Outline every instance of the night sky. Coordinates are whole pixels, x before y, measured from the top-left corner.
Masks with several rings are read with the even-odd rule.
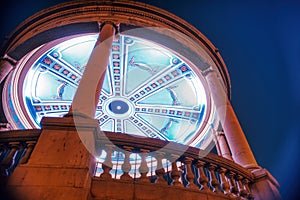
[[[299,186],[296,181],[300,178],[299,144],[300,132],[299,124],[300,120],[300,18],[300,2],[294,1],[236,1],[186,0],[182,1],[166,0],[157,1],[153,0],[139,0],[167,10],[186,20],[199,30],[218,48],[227,66],[231,78],[232,90],[231,102],[259,165],[269,170],[281,185],[281,192],[283,199],[295,199],[297,190]],[[5,36],[9,34],[18,24],[40,10],[56,4],[62,0],[37,1],[31,0],[22,1],[10,0],[4,6],[0,6],[0,21],[1,19],[0,44],[4,41]]]

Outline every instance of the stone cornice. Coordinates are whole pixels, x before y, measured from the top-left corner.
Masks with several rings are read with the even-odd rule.
[[[98,23],[106,21],[111,21],[117,24],[123,23],[143,27],[158,27],[165,28],[180,32],[186,35],[200,45],[208,53],[215,63],[218,68],[227,88],[230,94],[230,78],[225,64],[216,47],[198,30],[184,20],[171,13],[159,8],[147,4],[134,1],[125,1],[119,0],[113,1],[81,0],[79,1],[72,1],[64,3],[42,10],[24,21],[10,34],[2,49],[1,55],[6,53],[18,57],[17,50],[30,51],[25,47],[27,42],[33,44],[32,48],[40,45],[51,40],[57,39],[68,35],[99,31]],[[46,41],[40,41],[42,37]]]

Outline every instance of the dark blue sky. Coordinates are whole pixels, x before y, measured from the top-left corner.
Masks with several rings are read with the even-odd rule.
[[[231,78],[232,88],[232,104],[238,117],[258,163],[264,168],[268,169],[279,182],[281,186],[281,192],[284,199],[293,199],[296,192],[299,187],[296,183],[297,178],[300,178],[299,169],[300,165],[299,156],[300,127],[299,129],[300,115],[300,2],[294,1],[236,1],[186,0],[182,1],[166,0],[157,1],[153,0],[140,0],[170,11],[192,24],[206,36],[219,50],[227,66]],[[62,1],[62,0],[39,1],[29,0],[25,1],[9,0],[5,6],[1,6],[0,11],[1,28],[0,42],[21,22],[36,12]]]

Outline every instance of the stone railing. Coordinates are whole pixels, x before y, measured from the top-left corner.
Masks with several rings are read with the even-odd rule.
[[[125,134],[106,132],[104,133],[98,133],[96,137],[96,150],[99,154],[94,172],[94,181],[101,180],[110,180],[137,183],[152,183],[158,185],[165,185],[170,187],[183,188],[193,191],[201,191],[232,199],[253,199],[251,191],[251,184],[254,180],[252,173],[234,162],[211,153],[207,153],[201,150],[176,143],[149,138],[138,137]],[[26,164],[40,135],[41,130],[16,130],[14,131],[5,131],[0,133],[0,156],[1,176],[8,176],[15,168],[19,164]]]
[[[98,148],[99,156],[95,171],[95,180],[115,180],[159,184],[163,184],[175,187],[180,187],[195,190],[204,191],[226,196],[230,199],[254,199],[250,189],[250,185],[253,181],[253,176],[250,171],[231,161],[214,154],[205,152],[196,148],[190,147],[175,143],[154,139],[137,137],[123,134],[111,133],[98,134],[96,145]]]
[[[1,176],[7,176],[11,173],[12,173],[15,168],[19,163],[23,164],[27,163],[28,160],[40,135],[41,131],[41,130],[34,129],[32,130],[13,130],[0,132],[0,167]]]

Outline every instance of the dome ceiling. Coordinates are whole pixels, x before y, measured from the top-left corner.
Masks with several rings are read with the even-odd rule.
[[[99,120],[100,129],[104,131],[110,131],[162,139],[187,144],[194,143],[197,147],[207,137],[206,132],[199,133],[208,127],[205,121],[212,114],[208,108],[209,104],[205,90],[194,66],[190,66],[184,58],[159,44],[133,36],[120,35],[113,43],[107,70],[98,104],[95,118]],[[18,113],[10,116],[16,128],[39,128],[41,118],[45,116],[61,117],[67,114],[88,60],[97,39],[97,34],[87,34],[47,45],[35,50],[25,58],[11,78],[11,83],[7,89],[6,101],[9,102],[9,113]]]

